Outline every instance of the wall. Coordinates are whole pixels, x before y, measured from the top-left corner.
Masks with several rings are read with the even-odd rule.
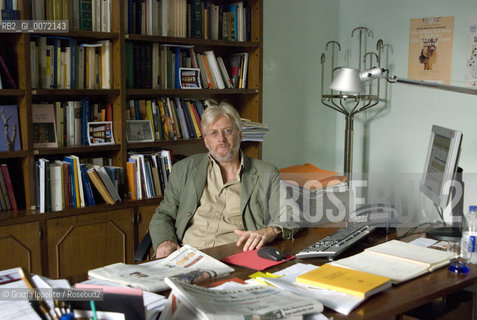
[[[474,0],[400,0],[378,0],[300,1],[299,9],[294,1],[265,1],[264,20],[264,121],[269,124],[272,132],[264,141],[263,158],[280,166],[309,162],[325,169],[343,170],[344,117],[320,104],[320,71],[319,56],[328,40],[338,40],[343,46],[343,58],[337,63],[348,64],[356,59],[357,45],[350,32],[357,26],[365,26],[373,31],[374,41],[381,38],[388,46],[387,63],[394,74],[407,78],[410,19],[420,17],[455,16],[451,79],[453,85],[463,86],[467,47],[467,32],[470,15],[477,15],[477,11]],[[355,120],[354,141],[354,173],[366,172],[399,175],[420,175],[424,166],[432,124],[461,130],[464,135],[460,163],[466,173],[477,173],[477,137],[476,114],[477,96],[399,84],[386,87],[383,104],[363,113]],[[473,178],[466,181],[466,206],[472,201],[477,202],[477,196],[470,197],[476,188]],[[405,196],[414,197],[409,193]]]
[[[325,109],[320,102],[321,67],[319,58],[326,42],[337,37],[336,23],[338,15],[338,2],[331,0],[302,0],[298,1],[280,0],[265,0],[264,5],[264,54],[263,79],[264,83],[263,120],[269,125],[270,131],[263,144],[263,159],[281,167],[299,163],[311,162],[324,168],[332,168],[335,164],[336,115],[334,111]]]

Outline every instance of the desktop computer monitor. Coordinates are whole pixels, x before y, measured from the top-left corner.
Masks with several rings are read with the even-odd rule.
[[[457,170],[461,144],[462,140],[462,132],[434,125],[432,128],[432,132],[425,166],[423,176],[421,181],[420,190],[424,195],[432,201],[444,223],[443,211],[448,205],[452,188],[455,188]],[[432,228],[427,232],[427,236],[439,240],[458,240],[461,236],[461,224],[458,225],[454,224],[451,226]],[[462,207],[458,213],[454,212],[452,216],[460,215],[460,222],[463,218]]]

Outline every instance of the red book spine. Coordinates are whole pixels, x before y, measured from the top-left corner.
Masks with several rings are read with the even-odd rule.
[[[9,173],[7,164],[2,164],[1,167],[4,178],[8,193],[12,209],[12,210],[17,211],[18,211],[18,209],[14,193],[13,187]]]

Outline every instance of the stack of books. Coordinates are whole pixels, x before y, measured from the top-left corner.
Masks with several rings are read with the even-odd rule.
[[[265,124],[254,122],[248,119],[241,118],[242,124],[242,141],[263,141],[264,137],[268,134],[269,130],[267,125]]]
[[[167,185],[172,166],[172,154],[170,150],[162,150],[157,152],[142,153],[133,153],[129,154],[128,162],[126,167],[128,180],[128,197],[133,200],[147,199],[162,196]]]

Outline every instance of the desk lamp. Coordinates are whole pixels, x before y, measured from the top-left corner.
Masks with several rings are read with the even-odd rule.
[[[364,83],[376,79],[385,79],[390,83],[404,83],[404,84],[421,86],[450,91],[477,95],[477,90],[472,88],[455,86],[423,81],[406,79],[388,75],[389,70],[382,68],[376,67],[360,72],[356,69],[347,67],[341,67],[337,72],[335,78],[330,85],[331,89],[340,91],[360,93],[364,93]]]

